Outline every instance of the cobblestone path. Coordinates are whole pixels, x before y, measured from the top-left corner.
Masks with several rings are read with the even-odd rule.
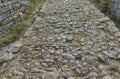
[[[87,0],[47,0],[36,18],[35,23],[32,25],[21,39],[13,44],[12,48],[8,49],[6,53],[1,57],[0,58],[0,65],[1,63],[0,72],[0,79],[120,79],[120,31],[116,28],[114,23],[97,9]]]

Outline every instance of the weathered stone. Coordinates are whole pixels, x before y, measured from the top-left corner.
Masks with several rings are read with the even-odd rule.
[[[118,71],[120,74],[120,68],[119,66]]]
[[[74,79],[76,78],[70,77],[67,79]]]
[[[41,19],[42,18],[38,17],[37,16],[36,21],[40,21]]]
[[[118,59],[120,59],[120,53],[118,56]]]
[[[0,59],[0,61],[8,61],[13,59],[13,54],[11,53],[7,53],[3,55]]]
[[[104,79],[113,79],[109,76],[105,76],[105,77],[102,78]]]
[[[61,78],[67,79],[68,77],[68,75],[64,72],[62,72],[61,76],[60,74]]]
[[[14,75],[23,76],[24,74],[24,73],[14,70]]]
[[[57,77],[54,72],[48,72],[45,78],[46,79],[57,79]]]
[[[48,65],[46,63],[42,63],[42,66],[47,67]]]
[[[12,52],[14,54],[18,53],[19,49],[20,48],[14,48],[9,52]]]
[[[20,69],[24,72],[27,72],[28,70],[27,69],[23,67],[23,68]]]
[[[0,64],[4,63],[4,61],[1,57],[0,60]]]
[[[99,33],[95,30],[88,30],[86,31],[92,35],[95,35]]]
[[[41,72],[40,69],[34,68],[33,68],[31,72],[34,73],[40,73]]]
[[[100,22],[104,22],[110,20],[110,18],[106,17],[104,17],[97,20]]]
[[[112,21],[107,22],[108,24],[108,28],[110,32],[118,32],[119,30],[118,29]]]
[[[22,45],[22,43],[16,43],[15,46],[17,48],[21,47]]]
[[[115,33],[115,36],[120,37],[120,32],[116,32],[118,33]]]
[[[70,60],[70,59],[74,60],[75,58],[72,54],[68,54],[64,53],[61,55],[65,58]]]
[[[104,29],[104,26],[98,26],[99,29]]]
[[[70,60],[69,63],[70,66],[75,65],[77,63],[73,60]]]
[[[109,63],[108,68],[110,70],[116,70],[117,68],[114,63]]]
[[[104,55],[105,54],[110,58],[116,59],[117,58],[115,53],[111,53],[111,52],[104,51]]]
[[[68,60],[64,60],[62,61],[64,65],[67,64],[68,64]]]
[[[80,76],[82,72],[81,73],[80,69],[76,69],[75,72],[77,76]]]
[[[98,76],[99,75],[95,72],[91,72],[88,76],[88,78],[97,78]]]
[[[95,57],[87,56],[86,57],[82,59],[84,61],[90,64],[92,64],[96,63],[96,58]]]
[[[116,39],[120,42],[120,38]]]
[[[101,71],[105,70],[105,66],[101,65],[100,64],[98,69]]]
[[[98,57],[98,58],[100,61],[101,62],[105,62],[105,57],[104,59],[103,55],[99,54]]]

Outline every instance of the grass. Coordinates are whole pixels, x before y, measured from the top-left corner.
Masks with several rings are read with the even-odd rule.
[[[5,46],[17,40],[21,37],[22,37],[26,30],[34,23],[35,19],[34,14],[32,14],[35,10],[35,8],[40,8],[42,5],[44,1],[45,3],[45,0],[32,0],[30,6],[26,12],[24,14],[23,19],[12,27],[10,29],[9,33],[5,36],[1,38],[0,39],[0,48]]]
[[[120,19],[119,19],[115,16],[113,15],[108,16],[113,20],[116,25],[116,27],[120,29]]]
[[[101,12],[108,16],[110,16],[108,17],[112,19],[110,20],[113,20],[116,26],[116,27],[120,29],[120,19],[119,19],[114,15],[111,13],[111,9],[109,7],[110,2],[111,4],[110,0],[89,0],[92,2],[90,3],[95,3],[95,4],[98,9],[100,9]]]

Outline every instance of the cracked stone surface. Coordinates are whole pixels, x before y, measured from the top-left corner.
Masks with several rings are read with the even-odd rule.
[[[0,78],[3,79],[120,79],[120,31],[116,28],[114,23],[108,17],[103,14],[97,9],[87,0],[47,0],[38,14],[34,23],[28,30],[22,38],[9,46],[4,48],[0,50]]]

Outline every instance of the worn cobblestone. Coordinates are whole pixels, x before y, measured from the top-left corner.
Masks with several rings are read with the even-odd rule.
[[[7,48],[7,47],[2,49],[0,51],[2,53],[1,56],[2,58],[3,53],[4,52],[6,56],[12,55],[12,59],[7,58],[5,59],[9,61],[2,61],[1,57],[0,60],[1,67],[0,68],[1,71],[0,78],[5,79],[119,79],[120,77],[120,49],[119,51],[120,46],[119,35],[118,35],[120,31],[116,28],[114,23],[106,16],[100,12],[97,8],[87,0],[47,0],[40,11],[34,23],[28,30],[22,38],[11,45]],[[15,47],[18,50],[14,51]],[[9,50],[7,51],[5,50],[6,48]]]

